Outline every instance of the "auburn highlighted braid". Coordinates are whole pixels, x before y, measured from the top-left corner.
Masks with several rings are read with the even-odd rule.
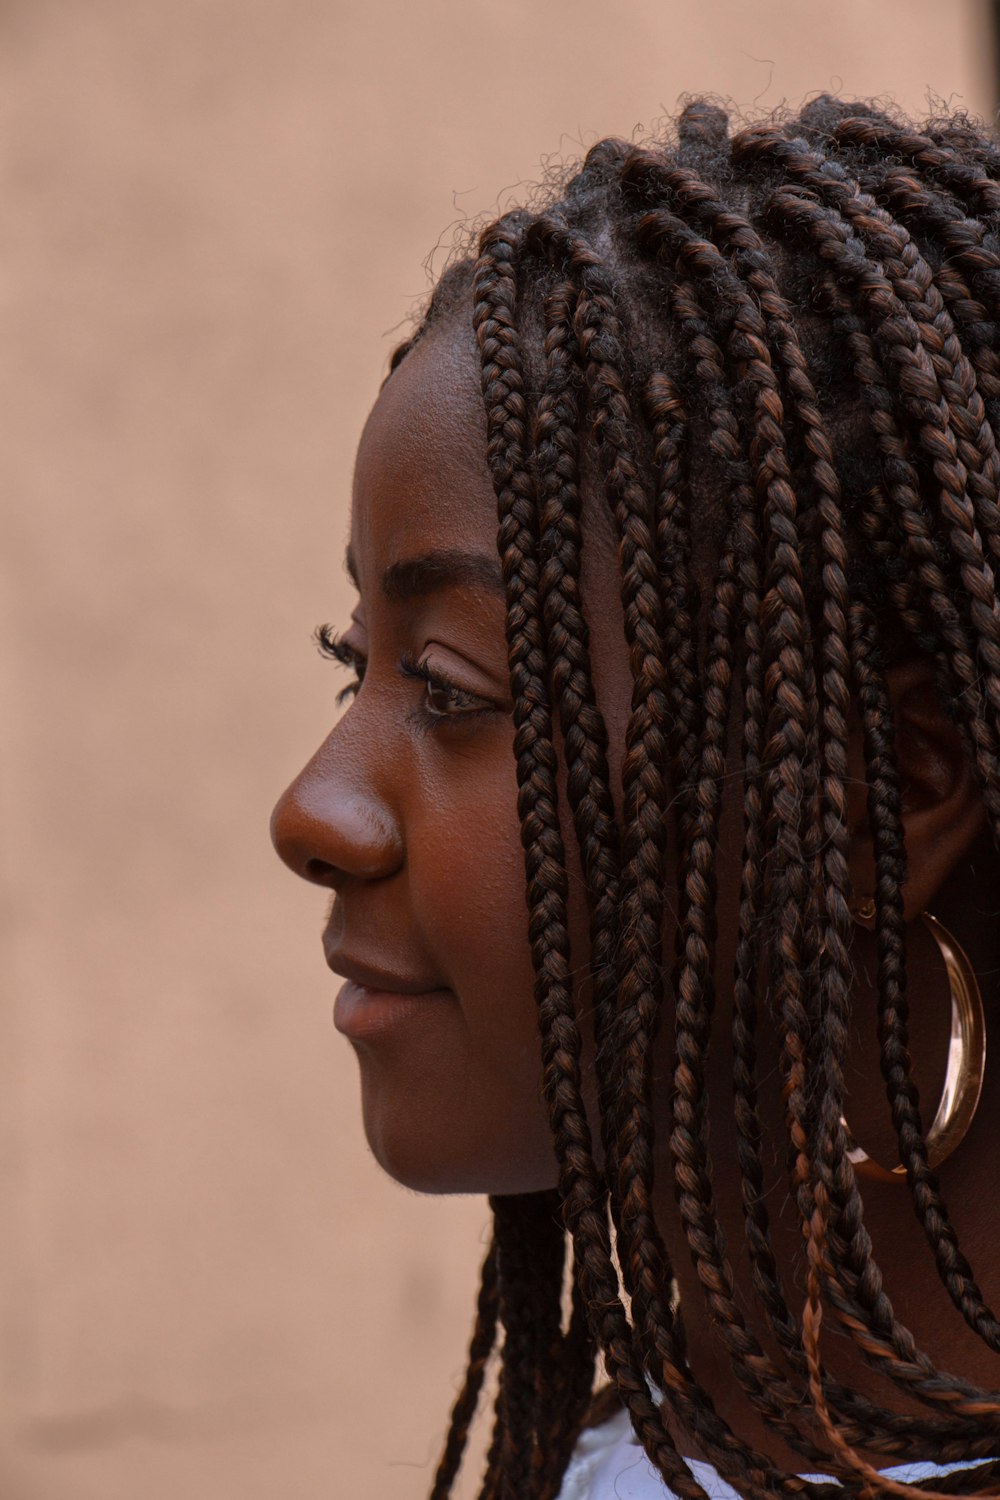
[[[490,1358],[499,1362],[495,1422],[479,1500],[556,1500],[581,1425],[609,1401],[626,1409],[649,1462],[682,1500],[707,1500],[677,1441],[683,1432],[744,1497],[994,1492],[1000,1474],[1000,1394],[937,1366],[896,1313],[874,1254],[843,1116],[852,995],[848,742],[852,711],[859,723],[873,848],[879,1064],[910,1194],[943,1287],[969,1331],[1000,1353],[1000,1321],[985,1299],[931,1167],[909,1055],[902,801],[887,670],[907,653],[926,659],[968,754],[995,839],[1000,824],[1000,148],[964,115],[913,125],[886,112],[821,96],[798,115],[731,131],[725,112],[706,100],[687,104],[672,139],[641,145],[603,141],[541,209],[512,211],[480,233],[476,254],[450,267],[394,370],[426,328],[443,317],[471,321],[480,354],[487,460],[497,496],[520,817],[544,1082],[559,1174],[558,1192],[491,1199],[495,1219],[466,1372],[431,1497],[451,1495]],[[670,1253],[654,1208],[654,1160],[672,1174],[678,1217],[717,1338],[746,1401],[823,1482],[784,1472],[729,1426],[699,1375],[700,1350],[688,1346]],[[582,567],[602,535],[616,551],[631,698],[622,747],[612,747],[594,680]],[[773,1174],[760,1107],[762,1055],[781,1066],[786,1184],[801,1232],[801,1275],[782,1274],[767,1197]],[[722,1227],[710,1144],[713,1112],[732,1107],[746,1244],[730,1248]],[[742,828],[733,970],[722,973],[718,909],[726,798],[738,801]],[[824,1317],[857,1348],[890,1393],[878,1404],[823,1368]],[[717,993],[728,1001],[733,1105],[710,1089],[709,1049],[718,1043]],[[918,1489],[878,1473],[872,1456],[966,1465]],[[589,921],[589,963],[570,952],[569,889],[582,876]],[[669,1099],[657,1098],[652,1047],[664,1024],[674,1044]],[[584,1072],[592,1043],[599,1121],[588,1118]],[[611,1395],[591,1403],[599,1361]],[[752,1290],[741,1290],[734,1266],[743,1256]]]

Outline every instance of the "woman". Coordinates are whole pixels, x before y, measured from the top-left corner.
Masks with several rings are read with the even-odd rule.
[[[334,891],[325,956],[343,978],[335,1022],[357,1051],[368,1141],[386,1171],[419,1190],[489,1192],[495,1219],[467,1373],[432,1494],[450,1494],[490,1352],[500,1343],[500,1385],[483,1497],[681,1494],[789,1495],[822,1486],[868,1493],[992,1490],[1000,1447],[998,1203],[991,1184],[1000,1110],[1000,1068],[985,1049],[1000,1003],[1000,603],[1000,359],[1000,150],[963,116],[922,128],[824,96],[794,119],[731,132],[721,110],[692,102],[667,143],[601,142],[555,200],[503,216],[442,279],[416,335],[397,353],[358,450],[348,559],[361,599],[345,635],[320,630],[322,648],[353,671],[348,711],[275,809],[275,844],[295,872]],[[610,1385],[592,1401],[597,1356]]]

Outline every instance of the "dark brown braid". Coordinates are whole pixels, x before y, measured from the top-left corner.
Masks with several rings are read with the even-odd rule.
[[[442,278],[423,322],[392,368],[436,320],[471,320],[480,353],[489,467],[497,494],[531,952],[535,971],[544,1086],[559,1169],[559,1192],[493,1200],[495,1240],[486,1261],[469,1365],[431,1496],[451,1493],[488,1358],[499,1344],[497,1413],[480,1500],[555,1500],[590,1398],[598,1355],[652,1465],[682,1500],[705,1500],[677,1445],[683,1431],[741,1495],[987,1493],[1000,1477],[1000,1394],[938,1367],[899,1319],[882,1283],[843,1124],[852,985],[847,793],[849,715],[860,721],[875,869],[879,1059],[909,1189],[942,1284],[970,1330],[1000,1352],[1000,1323],[983,1297],[931,1168],[908,1048],[904,835],[887,670],[906,654],[927,658],[967,750],[995,838],[1000,833],[1000,148],[965,116],[935,120],[921,130],[884,112],[820,97],[795,118],[730,132],[724,112],[702,100],[685,107],[674,141],[637,146],[603,141],[543,208],[506,215]],[[750,1405],[829,1485],[783,1473],[728,1426],[697,1375],[702,1351],[686,1345],[670,1256],[654,1210],[654,1162],[672,1176],[681,1225],[717,1338]],[[582,552],[606,534],[616,546],[632,693],[618,789],[612,784],[608,729],[593,682]],[[736,1147],[752,1297],[741,1290],[722,1226],[712,1157],[709,1058],[729,1016]],[[781,1276],[766,1199],[773,1176],[760,1116],[758,1052],[766,1029],[782,1069],[788,1186],[802,1232],[803,1267],[794,1292]],[[743,827],[734,975],[720,973],[718,919],[723,807],[739,797]],[[850,1390],[822,1365],[825,1313],[884,1380],[881,1404]],[[590,964],[582,977],[571,953],[561,787],[587,902]],[[858,1453],[987,1465],[907,1488],[878,1474]],[[674,1046],[670,1099],[656,1097],[652,1046],[665,1022]],[[601,1140],[595,1144],[583,1096],[592,1045]],[[593,498],[580,482],[583,471],[600,475]]]
[[[543,1083],[557,1145],[564,1212],[580,1261],[580,1272],[590,1306],[601,1310],[595,1334],[651,1459],[687,1500],[705,1500],[704,1493],[684,1464],[650,1394],[632,1350],[631,1330],[620,1299],[601,1187],[581,1090],[580,1043],[569,963],[565,864],[557,808],[554,754],[538,585],[534,488],[527,460],[526,406],[516,327],[515,277],[519,240],[517,221],[508,218],[483,235],[474,283],[474,324],[483,357],[483,389],[488,418],[488,459],[498,495],[500,519],[498,544],[508,593],[508,642],[515,707],[515,740],[529,911],[529,934],[536,971],[539,1018],[543,1041]],[[491,1468],[503,1460],[505,1444],[494,1445]]]
[[[453,1406],[447,1442],[441,1457],[429,1500],[444,1500],[450,1493],[459,1470],[482,1387],[487,1366],[496,1342],[499,1310],[497,1249],[494,1237],[482,1267],[475,1325],[470,1343],[465,1376],[462,1388]]]
[[[673,1312],[662,1293],[672,1282],[672,1267],[652,1214],[652,1129],[648,1103],[651,1042],[658,1022],[660,933],[662,924],[665,787],[660,769],[665,761],[667,664],[661,641],[660,612],[648,503],[637,478],[633,436],[624,395],[622,340],[613,285],[598,255],[566,233],[565,225],[554,216],[540,223],[541,236],[581,277],[581,293],[577,314],[583,363],[595,416],[595,429],[619,537],[623,604],[633,679],[633,707],[626,733],[626,753],[623,765],[624,855],[619,918],[624,933],[619,944],[619,969],[632,980],[626,985],[620,973],[617,1024],[624,1038],[613,1079],[615,1106],[621,1118],[616,1138],[609,1142],[606,1173],[614,1161],[620,1190],[612,1205],[625,1284],[631,1298],[642,1353],[677,1407],[724,1472],[736,1462],[773,1492],[781,1477],[768,1472],[767,1462],[743,1447],[684,1375]]]

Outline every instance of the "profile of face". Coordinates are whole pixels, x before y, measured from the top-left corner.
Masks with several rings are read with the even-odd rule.
[[[387,382],[368,420],[356,460],[348,559],[361,597],[337,650],[358,679],[352,703],[275,808],[272,831],[279,854],[296,873],[334,893],[324,944],[328,965],[346,981],[337,998],[334,1021],[358,1054],[366,1135],[378,1162],[399,1181],[424,1191],[520,1192],[552,1187],[558,1172],[540,1087],[541,1069],[517,802],[503,588],[496,547],[496,502],[486,460],[476,349],[471,332],[451,319],[432,325]],[[612,624],[617,619],[614,565],[609,557],[606,576],[591,580]],[[573,903],[575,938],[585,942],[583,899]]]
[[[323,945],[330,968],[346,981],[336,998],[335,1024],[354,1047],[360,1067],[364,1125],[374,1156],[391,1176],[421,1191],[515,1193],[554,1187],[558,1169],[541,1089],[541,1064],[516,786],[503,587],[497,554],[495,493],[487,466],[477,350],[470,330],[453,317],[433,322],[386,383],[365,426],[355,466],[348,563],[360,596],[349,629],[332,644],[335,656],[351,670],[350,706],[276,806],[271,825],[277,851],[294,872],[334,893]],[[597,544],[584,547],[583,576],[595,686],[608,724],[612,780],[617,781],[629,690],[615,550],[583,500]],[[932,855],[911,873],[909,905],[921,911],[926,892],[968,843],[981,812],[963,781],[961,810],[925,786],[927,727],[922,720],[916,762],[907,768],[932,804],[909,817],[912,838]],[[569,917],[575,967],[586,974],[587,922],[581,881],[570,882]],[[953,732],[937,724],[933,761],[960,766]],[[928,699],[902,673],[900,706],[916,703],[919,720]],[[722,936],[735,917],[735,893],[721,892]],[[880,1119],[878,1141],[892,1152],[891,1123]],[[861,847],[862,889],[871,859]],[[737,848],[741,831],[734,820],[727,836]],[[868,1067],[877,1115],[878,1076]]]

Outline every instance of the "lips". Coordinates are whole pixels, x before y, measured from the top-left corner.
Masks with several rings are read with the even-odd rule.
[[[340,950],[330,934],[324,934],[324,950],[328,966],[346,981],[338,993],[334,1009],[334,1024],[337,1030],[354,1042],[373,1043],[391,1036],[401,1028],[429,1020],[441,1003],[455,1000],[452,992],[428,979],[364,963]]]
[[[423,979],[366,964],[340,951],[334,942],[325,933],[323,943],[326,962],[332,971],[359,987],[378,992],[405,995],[416,995],[433,992],[438,992],[444,988],[433,979]]]

